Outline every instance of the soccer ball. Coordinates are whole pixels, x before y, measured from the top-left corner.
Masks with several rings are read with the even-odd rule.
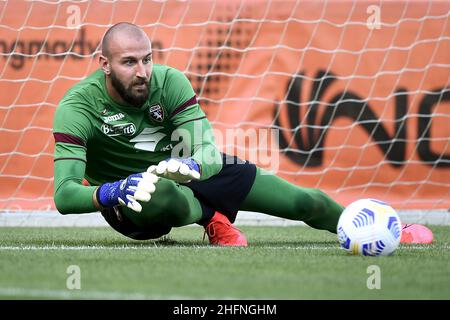
[[[338,237],[341,247],[352,254],[360,254],[368,256],[391,255],[399,246],[401,235],[401,222],[398,215],[394,209],[386,203],[373,199],[361,199],[352,203],[343,211],[338,222],[337,231]]]

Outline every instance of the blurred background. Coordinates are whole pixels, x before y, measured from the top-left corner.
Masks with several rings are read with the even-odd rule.
[[[219,148],[251,160],[297,185],[320,188],[344,205],[360,198],[374,197],[388,202],[398,210],[418,210],[420,222],[433,212],[441,212],[448,222],[450,203],[450,3],[446,1],[276,1],[272,0],[224,1],[33,1],[13,0],[0,2],[0,211],[9,213],[54,211],[53,194],[53,161],[54,141],[52,135],[53,115],[60,99],[69,88],[98,68],[99,43],[105,31],[116,22],[127,21],[141,26],[152,40],[155,63],[169,65],[182,70],[191,81],[201,105],[214,127]],[[232,139],[223,139],[230,131],[235,133]],[[265,132],[253,139],[251,133]]]

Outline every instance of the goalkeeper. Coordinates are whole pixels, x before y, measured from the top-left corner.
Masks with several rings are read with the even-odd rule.
[[[337,221],[344,208],[318,189],[300,188],[274,175],[264,173],[253,164],[219,152],[215,145],[210,123],[198,103],[192,86],[180,71],[166,66],[153,65],[150,39],[140,27],[127,23],[118,23],[107,31],[102,40],[102,53],[99,59],[101,68],[70,89],[61,100],[54,116],[55,161],[54,166],[55,187],[54,198],[57,209],[63,214],[84,213],[100,211],[112,228],[128,237],[139,240],[158,238],[170,232],[171,228],[197,223],[204,226],[211,244],[222,245],[247,246],[247,239],[233,224],[238,210],[256,211],[283,218],[302,221],[315,228],[336,232]],[[185,155],[180,155],[180,145]],[[84,177],[88,184],[83,183]]]

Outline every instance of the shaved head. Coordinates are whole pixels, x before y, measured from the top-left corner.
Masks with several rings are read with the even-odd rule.
[[[144,105],[148,98],[149,94],[150,81],[153,67],[151,43],[146,33],[139,26],[126,22],[122,22],[112,26],[106,32],[102,40],[102,53],[99,58],[100,65],[105,74],[108,93],[117,102],[138,107]]]
[[[102,42],[102,54],[110,59],[116,45],[121,43],[123,39],[133,39],[137,41],[145,41],[149,42],[148,36],[146,34],[139,26],[126,22],[121,22],[114,25],[107,30],[103,37]]]

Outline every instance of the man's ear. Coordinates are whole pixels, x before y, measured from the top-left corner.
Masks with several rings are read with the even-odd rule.
[[[110,70],[110,65],[109,61],[107,57],[103,55],[100,55],[99,58],[99,63],[103,71],[106,75],[109,75],[111,71]]]

